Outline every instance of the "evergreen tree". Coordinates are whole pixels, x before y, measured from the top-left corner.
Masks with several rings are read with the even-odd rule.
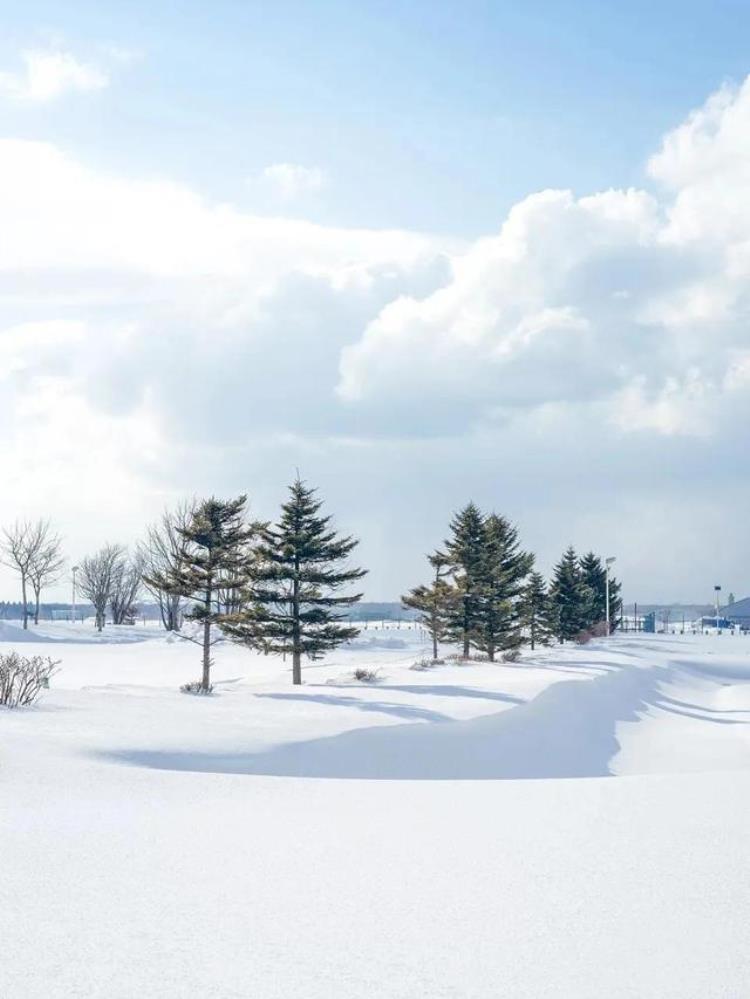
[[[606,571],[599,557],[594,552],[590,552],[580,558],[581,581],[585,590],[583,615],[586,628],[589,629],[606,620]]]
[[[506,519],[493,513],[484,521],[484,547],[478,570],[477,603],[476,620],[471,632],[472,644],[488,655],[490,661],[494,661],[497,651],[514,649],[521,645],[520,597],[524,589],[524,582],[533,564],[533,555],[520,550],[517,529]]]
[[[438,644],[448,636],[450,616],[456,601],[456,589],[446,578],[450,570],[445,557],[440,551],[428,556],[428,560],[434,571],[434,576],[431,585],[419,585],[400,598],[404,607],[419,611],[418,621],[424,626],[430,635],[433,647],[433,660],[438,658]]]
[[[554,622],[551,606],[544,579],[539,572],[532,572],[524,589],[521,608],[521,620],[523,625],[528,631],[531,650],[534,650],[537,644],[548,645],[554,633]]]
[[[586,627],[591,628],[606,621],[606,595],[607,591],[606,570],[600,559],[592,551],[580,559],[582,581],[587,590],[587,602]],[[618,625],[621,611],[621,601],[620,596],[621,584],[610,574],[609,585],[609,610],[610,630],[614,631]]]
[[[583,582],[579,560],[574,548],[570,545],[555,568],[550,593],[550,602],[552,610],[555,630],[560,642],[573,639],[586,627],[590,604],[590,595]]]
[[[290,498],[283,506],[278,526],[263,528],[258,546],[248,605],[236,615],[226,630],[235,639],[270,652],[292,656],[293,684],[301,684],[301,658],[303,654],[314,660],[358,634],[360,629],[341,623],[347,616],[334,611],[353,605],[361,599],[362,593],[344,596],[336,594],[341,588],[362,578],[367,572],[357,568],[347,568],[342,565],[359,542],[354,538],[338,536],[330,527],[331,517],[318,515],[323,502],[315,498],[315,491],[298,479],[289,488]]]
[[[445,543],[446,558],[452,569],[457,591],[457,599],[449,614],[448,635],[452,641],[461,642],[464,659],[469,657],[471,640],[477,629],[479,620],[479,593],[486,542],[485,520],[478,507],[471,502],[454,516],[450,524],[451,536]]]
[[[180,539],[178,555],[161,569],[145,579],[146,585],[167,593],[178,594],[192,603],[185,617],[202,625],[202,637],[198,640],[186,635],[181,636],[202,645],[202,676],[199,689],[206,694],[210,689],[211,646],[216,642],[211,633],[214,626],[225,627],[232,623],[233,615],[226,614],[224,604],[227,592],[240,592],[249,585],[252,566],[251,543],[263,525],[245,523],[246,495],[241,495],[236,499],[224,502],[212,497],[199,503],[191,512],[187,523],[175,527]]]

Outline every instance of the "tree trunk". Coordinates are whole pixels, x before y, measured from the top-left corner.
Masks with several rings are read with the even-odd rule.
[[[203,643],[202,676],[201,687],[204,692],[208,693],[210,685],[210,667],[211,663],[210,654],[210,643],[211,623],[210,619],[211,601],[211,588],[210,583],[206,590],[205,604],[207,616],[204,620],[203,627]]]
[[[210,635],[211,625],[210,621],[204,620],[203,648],[202,671],[202,680],[201,685],[204,692],[208,693],[210,685],[210,667],[211,663],[210,654]]]
[[[23,608],[22,612],[23,622],[23,629],[28,630],[28,618],[27,593],[27,585],[25,573],[22,572],[21,576],[22,590],[22,598]]]
[[[301,685],[301,653],[300,630],[300,622],[299,618],[300,612],[299,590],[298,567],[295,567],[296,571],[293,586],[293,654],[292,661],[293,685]]]
[[[40,590],[35,590],[35,600],[34,623],[37,627],[39,623],[40,609]]]

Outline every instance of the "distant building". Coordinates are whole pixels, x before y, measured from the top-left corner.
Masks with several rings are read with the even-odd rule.
[[[721,615],[743,630],[750,630],[750,597],[746,597],[735,602],[721,609]]]

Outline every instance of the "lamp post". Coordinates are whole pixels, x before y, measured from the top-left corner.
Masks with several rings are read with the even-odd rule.
[[[716,626],[717,634],[719,630],[719,602],[721,589],[721,585],[714,585],[715,597]]]
[[[72,567],[72,595],[71,618],[74,625],[75,623],[76,599],[76,574],[79,568],[78,564]]]
[[[615,557],[609,557],[605,559],[605,591],[606,613],[606,622],[607,636],[611,635],[610,618],[610,607],[609,584],[609,576],[610,566],[616,561]]]

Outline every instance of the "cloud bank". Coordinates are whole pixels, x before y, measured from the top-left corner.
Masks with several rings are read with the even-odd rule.
[[[421,552],[437,542],[451,508],[470,495],[519,519],[529,544],[549,561],[567,541],[621,550],[624,568],[644,597],[678,595],[689,564],[698,573],[740,573],[739,548],[750,540],[744,527],[735,529],[732,544],[709,553],[693,534],[709,514],[739,512],[749,498],[740,462],[750,399],[750,338],[747,325],[750,245],[750,83],[718,92],[667,136],[648,163],[645,190],[610,190],[582,196],[558,189],[534,193],[514,207],[496,231],[470,243],[412,232],[338,229],[289,218],[254,217],[230,205],[214,204],[169,179],[146,181],[97,172],[50,144],[8,139],[0,141],[0,349],[3,355],[0,457],[11,478],[0,504],[5,519],[35,505],[51,511],[43,492],[52,490],[75,545],[96,544],[95,535],[128,534],[178,491],[249,489],[262,503],[276,498],[295,464],[324,485],[352,529],[367,533],[373,596],[394,595],[418,573]],[[668,565],[654,568],[654,545],[669,549]],[[700,595],[703,579],[696,578],[688,595]]]

